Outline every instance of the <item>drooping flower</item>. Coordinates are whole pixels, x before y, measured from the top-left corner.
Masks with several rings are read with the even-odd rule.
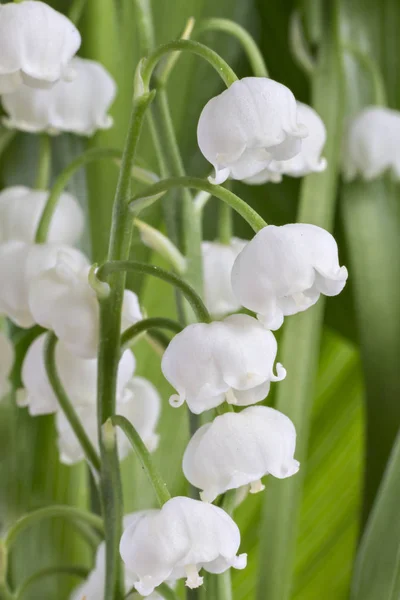
[[[199,147],[204,156],[215,167],[215,178],[209,180],[218,184],[222,183],[229,177],[241,180],[251,177],[265,169],[272,160],[288,160],[301,151],[301,139],[307,136],[307,129],[298,118],[296,102],[292,92],[282,84],[267,78],[248,77],[235,82],[226,90],[206,104],[200,116],[197,133]]]
[[[22,367],[21,377],[24,387],[23,393],[19,392],[18,401],[19,406],[27,406],[31,415],[48,414],[56,412],[59,408],[59,404],[48,379],[44,362],[45,333],[34,340],[27,352]],[[69,399],[75,408],[82,407],[96,407],[97,373],[97,359],[83,359],[71,353],[62,343],[58,342],[55,351],[55,357],[57,373]],[[135,370],[135,357],[129,349],[123,353],[119,364],[117,382],[117,398],[121,397]]]
[[[25,242],[33,242],[38,224],[49,194],[47,191],[30,189],[24,186],[15,186],[4,189],[0,194],[0,244],[13,240],[17,240]],[[84,221],[83,212],[74,196],[65,191],[60,197],[49,228],[47,239],[49,243],[73,244],[78,240],[83,230]]]
[[[268,474],[278,478],[285,478],[293,475],[299,470],[299,462],[293,458],[296,439],[295,427],[289,418],[277,410],[263,406],[251,406],[238,413],[226,413],[215,418],[213,422],[203,425],[194,435],[187,446],[183,459],[183,471],[189,482],[202,490],[201,499],[210,503],[221,493],[250,483],[252,493],[265,489],[260,479]]]
[[[10,340],[4,333],[0,331],[0,401],[10,390],[9,376],[14,362],[14,348]]]
[[[0,279],[2,283],[0,290],[0,313],[4,313],[17,325],[24,328],[29,328],[35,324],[35,318],[31,311],[29,303],[29,293],[33,280],[42,272],[57,265],[58,255],[68,256],[70,260],[80,263],[87,261],[79,251],[71,247],[58,244],[31,244],[14,240],[0,245]]]
[[[120,548],[121,557],[129,571],[135,574],[139,580],[134,584],[137,590],[142,596],[149,596],[159,584],[169,579],[175,580],[186,576],[186,585],[190,588],[198,588],[204,580],[198,575],[201,568],[211,573],[222,573],[231,567],[245,569],[247,558],[246,554],[237,555],[240,544],[240,533],[237,526],[227,513],[218,507],[185,497],[173,497],[160,509],[143,517],[125,530],[121,539]]]
[[[154,432],[159,420],[161,402],[158,392],[150,382],[141,377],[133,377],[121,390],[117,396],[116,413],[125,417],[132,423],[150,452],[156,450],[158,443],[158,435]],[[56,418],[56,423],[58,435],[58,444],[61,461],[67,464],[74,464],[84,459],[84,454],[80,444],[63,413],[59,412]],[[77,406],[77,413],[85,428],[87,434],[94,446],[98,448],[97,415],[96,404]],[[118,429],[117,434],[118,453],[121,460],[125,458],[132,450],[132,446],[122,430]]]
[[[270,225],[258,232],[236,259],[232,272],[232,288],[239,302],[245,307],[257,313],[258,317],[268,329],[276,330],[281,326],[285,316],[292,315],[305,310],[316,303],[321,295],[334,296],[340,293],[344,287],[348,276],[347,268],[339,266],[337,245],[332,235],[322,228],[308,224],[296,223],[278,227]]]
[[[396,180],[400,179],[400,152],[399,148],[400,132],[400,112],[398,111],[378,106],[370,106],[359,112],[349,123],[345,136],[342,157],[342,169],[344,178],[348,181],[354,180],[358,176],[367,181],[377,178],[386,171],[390,171]]]
[[[88,259],[81,253],[73,253],[59,251],[55,260],[47,270],[43,269],[32,281],[29,287],[29,306],[35,321],[43,327],[53,330],[59,339],[67,348],[72,353],[83,358],[95,358],[97,354],[99,330],[99,303],[95,292],[89,284],[88,277],[90,269]],[[126,290],[124,296],[122,323],[123,330],[142,318],[137,297],[133,292]]]
[[[327,163],[326,159],[321,157],[321,155],[326,139],[326,129],[322,120],[314,109],[307,105],[297,101],[298,117],[299,121],[306,126],[309,135],[303,140],[300,152],[295,156],[287,160],[272,160],[268,167],[259,173],[245,180],[248,184],[262,184],[268,182],[280,182],[283,174],[293,177],[301,177],[314,172],[318,173],[326,169]]]
[[[272,372],[277,350],[277,345],[274,335],[263,327],[255,318],[245,315],[232,315],[221,321],[208,324],[200,323],[189,325],[172,339],[162,358],[162,370],[165,377],[177,391],[178,395],[171,396],[170,403],[174,406],[180,406],[185,400],[193,413],[197,414],[220,405],[226,400],[230,403],[244,406],[256,403],[264,399],[268,394],[271,381],[281,381],[287,374],[281,364],[277,363],[277,376]]]
[[[87,59],[75,58],[70,63],[76,74],[72,82],[58,81],[51,90],[34,89],[24,86],[9,94],[4,94],[2,98],[3,107],[9,116],[3,119],[5,126],[29,132],[46,132],[50,134],[56,134],[62,132],[70,132],[78,135],[91,136],[99,129],[106,129],[112,126],[112,119],[107,113],[114,99],[116,92],[116,86],[114,80],[101,64]]]
[[[231,271],[235,260],[237,256],[247,243],[247,241],[236,238],[232,238],[230,244],[224,244],[217,242],[202,242],[202,249],[203,268],[204,278],[204,288],[205,304],[212,315],[218,317],[234,312],[240,309],[240,305],[233,293],[231,283]]]
[[[31,0],[26,0],[21,3],[11,3],[0,6],[0,94],[11,92],[24,84],[28,86],[43,88],[48,88],[61,78],[70,78],[74,75],[70,67],[70,61],[80,47],[81,39],[79,32],[69,19],[43,2]]]

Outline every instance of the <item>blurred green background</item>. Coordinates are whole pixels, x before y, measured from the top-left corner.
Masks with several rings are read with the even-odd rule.
[[[399,423],[399,391],[395,333],[397,326],[386,306],[387,298],[398,299],[398,287],[390,291],[379,279],[382,262],[372,267],[360,261],[362,239],[356,249],[348,242],[369,226],[360,211],[347,206],[348,193],[338,184],[334,232],[340,248],[341,263],[350,267],[349,282],[341,296],[327,301],[315,396],[313,402],[308,457],[302,468],[304,490],[296,550],[294,579],[289,598],[296,600],[340,600],[349,598],[354,559],[362,522],[363,478],[366,461],[366,414],[368,418],[368,458],[376,459],[366,504],[370,506]],[[399,0],[344,0],[335,3],[340,21],[334,22],[330,11],[327,19],[323,13],[334,4],[329,0],[306,0],[302,2],[275,0],[152,0],[157,44],[178,37],[188,18],[225,17],[246,26],[259,43],[271,77],[287,85],[300,101],[312,103],[312,84],[297,63],[289,44],[289,23],[295,9],[301,12],[308,49],[317,61],[329,31],[338,26],[340,45],[351,43],[371,58],[382,72],[391,108],[400,108],[399,40],[400,10]],[[69,468],[59,465],[51,417],[32,419],[9,402],[0,405],[0,524],[4,527],[23,512],[57,501],[85,505],[87,501],[87,473],[83,466]],[[119,92],[112,110],[116,125],[87,142],[65,134],[53,140],[54,175],[86,146],[109,146],[122,148],[130,110],[133,72],[140,56],[133,1],[129,0],[87,0],[80,28],[84,40],[80,54],[101,61],[117,80]],[[208,65],[191,56],[182,56],[171,78],[168,90],[173,117],[187,173],[205,176],[209,168],[197,149],[196,121],[205,102],[223,88],[220,80]],[[173,494],[186,492],[180,462],[188,436],[186,410],[174,411],[167,402],[170,391],[161,374],[158,355],[142,341],[134,348],[138,359],[138,373],[151,379],[158,387],[164,399],[160,447],[154,456]],[[65,525],[55,522],[32,529],[21,540],[13,557],[13,576],[16,581],[45,565],[89,560],[85,548]],[[92,217],[85,244],[95,261],[104,258],[108,237],[111,206],[118,170],[111,164],[97,163],[75,177],[72,187]],[[247,498],[234,515],[242,531],[242,549],[250,555],[247,569],[233,574],[234,600],[256,599],[256,578],[264,557],[259,555],[261,507],[265,495]],[[237,184],[234,189],[270,223],[279,224],[295,221],[302,181],[286,178],[282,183],[253,187]],[[375,101],[369,75],[352,53],[342,50],[341,64],[344,86],[340,96],[324,97],[325,104],[341,102],[344,121],[356,110]],[[19,133],[1,157],[1,186],[34,181],[37,139]],[[380,218],[394,226],[394,238],[399,231],[398,187],[385,179],[373,193],[379,200],[378,213],[371,217],[376,225],[374,244],[385,246],[384,224],[379,228]],[[123,462],[126,512],[155,504],[153,495],[134,457]],[[163,284],[131,280],[150,316],[174,314],[174,296]],[[252,74],[238,42],[224,33],[210,33],[200,39],[219,52],[241,76]],[[72,581],[53,578],[35,588],[25,597],[40,600],[67,598]],[[139,156],[154,169],[158,169],[147,128],[141,140]],[[206,239],[215,237],[216,203],[210,202],[205,215],[204,230]],[[162,220],[161,205],[144,212],[143,219],[158,225]],[[382,261],[391,256],[391,268],[395,269],[399,259],[390,246],[382,252]],[[132,249],[137,259],[151,259],[137,239]],[[52,0],[49,4],[67,13],[71,0]],[[236,219],[235,232],[242,237],[251,237],[248,228]],[[381,314],[367,306],[369,293],[378,295],[376,301]],[[325,76],[334,80],[338,75],[328,70]],[[321,199],[315,195],[316,210]]]

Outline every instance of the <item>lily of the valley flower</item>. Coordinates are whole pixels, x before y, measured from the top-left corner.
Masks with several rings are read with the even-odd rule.
[[[27,0],[21,3],[11,3],[0,6],[0,94],[13,91],[23,84],[35,87],[49,87],[61,78],[69,78],[74,75],[70,67],[70,61],[81,45],[81,38],[77,29],[67,17],[51,8],[48,4],[39,1]]]
[[[197,131],[199,147],[204,156],[215,167],[215,178],[209,180],[220,185],[229,177],[241,180],[251,177],[264,170],[272,160],[288,160],[301,151],[301,139],[307,136],[307,129],[299,119],[295,98],[289,89],[276,81],[266,78],[249,77],[235,82],[226,90],[208,102],[201,113]]]
[[[54,267],[57,263],[59,253],[82,265],[88,261],[79,251],[71,247],[58,244],[31,244],[14,240],[0,245],[0,279],[2,283],[0,290],[0,313],[4,313],[17,325],[24,328],[32,327],[36,322],[29,303],[29,293],[33,280],[44,270]]]
[[[49,194],[47,191],[30,189],[24,186],[15,186],[4,189],[0,194],[0,244],[13,240],[18,240],[26,242],[33,242],[38,224]],[[78,240],[83,230],[84,221],[83,212],[74,196],[65,191],[60,197],[49,228],[47,239],[49,243],[73,244]]]
[[[163,356],[162,363],[162,370],[165,377],[177,391],[178,395],[171,396],[170,403],[174,406],[179,406],[186,400],[191,411],[197,414],[220,405],[226,400],[230,403],[244,406],[256,403],[264,399],[268,394],[271,381],[281,381],[287,374],[281,364],[277,363],[277,376],[272,372],[277,350],[277,345],[274,335],[263,327],[255,318],[245,315],[231,315],[222,321],[208,324],[201,323],[189,325],[171,341]]]
[[[312,107],[297,101],[298,114],[298,118],[301,123],[305,125],[308,131],[308,136],[303,140],[300,152],[295,156],[287,160],[273,160],[266,169],[255,175],[245,180],[248,184],[262,184],[268,182],[280,182],[283,174],[293,177],[301,177],[314,172],[320,172],[326,169],[327,163],[326,159],[321,157],[321,155],[326,139],[326,129],[322,120]]]
[[[48,269],[42,269],[32,281],[29,287],[29,306],[34,319],[40,326],[53,330],[61,342],[68,348],[70,352],[84,358],[93,358],[97,356],[99,329],[99,306],[96,294],[89,283],[88,278],[90,267],[87,258],[75,249],[74,253],[60,251]],[[122,325],[123,330],[142,318],[137,296],[133,292],[126,290],[124,294]]]
[[[155,451],[158,445],[158,436],[155,431],[160,415],[161,400],[158,393],[149,381],[140,377],[133,377],[117,395],[116,413],[127,418],[135,428],[150,452]],[[68,421],[62,412],[58,412],[56,416],[56,424],[58,436],[58,444],[61,461],[66,464],[74,464],[84,459],[84,455],[81,445],[70,426]],[[96,448],[98,447],[97,411],[96,403],[77,406],[76,411],[85,428],[86,433]],[[121,460],[125,458],[132,450],[130,442],[122,431],[118,429],[117,436],[118,453]]]
[[[70,600],[99,600],[104,597],[105,571],[105,565],[106,561],[105,552],[105,542],[101,542],[96,552],[95,565],[93,569],[86,580],[73,591]],[[155,511],[149,510],[147,511],[140,511],[126,515],[123,522],[124,529],[136,523],[146,515]],[[137,577],[126,568],[124,570],[124,587],[126,595],[133,587],[135,582],[137,582]],[[162,596],[155,592],[148,597],[148,600],[162,600]]]
[[[21,377],[25,390],[19,392],[18,402],[19,406],[27,406],[31,415],[48,414],[59,411],[59,404],[48,379],[44,362],[45,333],[34,340],[28,350],[23,363]],[[62,343],[58,342],[55,351],[55,357],[57,373],[69,399],[75,408],[82,406],[96,407],[97,376],[97,359],[83,359],[71,353]],[[123,353],[119,364],[117,382],[117,398],[123,397],[126,386],[133,375],[135,368],[135,357],[129,349]]]
[[[72,82],[58,81],[51,90],[34,89],[24,86],[9,94],[3,95],[2,100],[3,106],[8,116],[3,119],[5,126],[29,132],[46,132],[50,134],[56,134],[62,132],[71,132],[79,135],[90,136],[100,129],[106,129],[112,126],[113,120],[107,113],[114,99],[116,92],[116,84],[110,75],[100,63],[86,59],[74,58],[70,63],[76,75]]]
[[[202,426],[194,435],[187,446],[183,460],[183,471],[189,482],[202,490],[201,499],[211,503],[220,493],[249,484],[253,493],[264,489],[260,479],[265,475],[270,474],[278,478],[285,478],[295,474],[299,468],[299,463],[293,457],[296,439],[296,434],[294,426],[290,419],[280,412],[271,408],[262,406],[251,406],[238,413],[226,413],[215,418],[213,422]]]
[[[14,348],[10,340],[4,333],[0,331],[0,401],[10,390],[9,376],[13,365],[14,359]]]
[[[236,238],[232,238],[230,244],[224,244],[217,242],[202,242],[202,250],[204,281],[204,286],[205,304],[211,314],[216,317],[222,316],[240,309],[240,304],[233,293],[231,283],[231,273],[234,262],[236,258],[247,242],[247,241]]]
[[[236,259],[232,272],[232,288],[239,302],[248,309],[254,311],[267,328],[275,330],[281,326],[285,316],[292,315],[305,310],[316,303],[321,295],[334,296],[340,293],[344,287],[348,276],[347,268],[339,266],[337,245],[332,235],[322,228],[308,224],[295,223],[282,226],[267,226],[257,233]]]
[[[160,509],[143,517],[124,531],[120,545],[121,556],[128,570],[136,575],[138,580],[135,584],[137,591],[144,596],[149,596],[159,584],[170,579],[178,579],[186,576],[186,585],[190,588],[198,588],[204,579],[198,574],[201,568],[211,573],[222,573],[231,567],[245,569],[247,558],[245,554],[237,555],[240,544],[240,533],[237,526],[227,513],[218,507],[185,497],[173,497]]]
[[[354,180],[358,176],[367,181],[377,178],[386,171],[390,171],[395,179],[400,179],[400,151],[399,147],[400,137],[400,112],[379,106],[372,106],[364,109],[350,122],[345,136],[343,154],[342,167],[344,178],[348,181]]]

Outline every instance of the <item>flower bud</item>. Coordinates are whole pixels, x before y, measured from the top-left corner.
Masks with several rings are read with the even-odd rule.
[[[343,176],[348,181],[354,180],[358,176],[367,181],[377,178],[389,169],[396,180],[400,179],[400,151],[399,147],[400,135],[400,112],[379,106],[372,106],[364,109],[355,116],[350,122],[345,135],[342,163]]]
[[[19,405],[28,407],[29,412],[32,416],[53,413],[59,410],[58,402],[47,376],[44,360],[45,333],[34,340],[27,352],[22,367],[21,377],[25,389],[23,394],[19,394]],[[97,377],[97,359],[83,359],[69,352],[67,348],[61,343],[57,342],[55,350],[55,358],[57,373],[61,383],[69,399],[74,407],[85,406],[96,407]],[[135,358],[130,350],[126,350],[122,356],[118,367],[117,386],[117,398],[122,395],[127,384],[133,375],[135,368]]]
[[[229,177],[241,180],[251,177],[265,169],[272,160],[288,160],[301,151],[301,139],[307,136],[307,129],[298,118],[296,102],[292,92],[282,84],[267,78],[248,77],[233,83],[227,90],[208,102],[201,113],[197,131],[199,147],[204,156],[215,167],[215,178],[209,180],[213,183],[221,184]]]
[[[301,177],[314,172],[320,172],[326,169],[327,163],[326,159],[321,157],[321,155],[326,139],[326,129],[322,120],[313,108],[303,103],[297,102],[298,116],[299,121],[304,124],[308,131],[308,136],[303,139],[300,152],[295,156],[287,160],[272,160],[266,169],[244,181],[249,184],[262,184],[268,182],[280,182],[283,174],[293,177]]]
[[[219,317],[238,310],[242,308],[233,293],[231,283],[231,273],[234,262],[237,256],[247,243],[247,241],[236,238],[232,238],[229,245],[216,242],[203,242],[201,247],[202,251],[203,264],[205,304],[210,313],[215,317]]]
[[[7,127],[29,132],[46,132],[50,134],[56,134],[62,132],[69,132],[85,136],[92,136],[98,129],[106,129],[112,126],[112,118],[106,114],[114,99],[116,92],[116,86],[114,80],[101,64],[87,59],[75,58],[71,62],[71,68],[75,71],[75,76],[72,82],[59,81],[49,90],[34,89],[24,86],[11,93],[3,95],[2,100],[3,106],[8,116],[2,120]]]
[[[285,478],[295,474],[299,468],[299,463],[293,457],[295,448],[296,434],[294,426],[290,419],[280,412],[266,406],[251,406],[238,413],[226,413],[215,418],[213,422],[202,426],[194,435],[187,446],[183,459],[183,471],[189,482],[202,490],[201,499],[210,503],[220,494],[247,484],[251,484],[251,492],[260,491],[265,488],[260,481],[263,476],[270,474],[278,478]]]
[[[191,324],[173,338],[163,356],[162,363],[162,370],[165,377],[177,391],[178,395],[171,396],[170,403],[174,406],[180,406],[185,400],[193,413],[197,414],[220,405],[226,400],[230,403],[244,406],[256,403],[264,399],[268,394],[271,381],[281,381],[287,374],[281,364],[277,363],[277,376],[272,372],[277,350],[277,344],[273,334],[265,329],[255,318],[245,315],[231,315],[220,322]]]
[[[21,186],[15,186],[4,189],[0,194],[0,243],[16,240],[33,243],[38,225],[49,194],[48,191],[36,190]],[[55,211],[51,221],[47,237],[48,243],[74,244],[82,234],[84,223],[83,212],[76,199],[71,194],[64,192],[60,197]]]
[[[10,386],[9,377],[14,361],[14,348],[10,340],[4,333],[0,331],[0,401],[10,390]]]
[[[227,513],[218,507],[185,497],[173,497],[160,509],[144,516],[129,526],[122,535],[120,546],[121,556],[128,570],[136,575],[138,580],[134,585],[138,592],[144,596],[149,596],[157,586],[170,579],[175,580],[186,576],[186,585],[190,588],[200,587],[204,579],[198,575],[201,568],[211,573],[222,573],[231,567],[239,569],[246,568],[247,554],[236,555],[240,545],[240,533],[237,526]]]
[[[232,272],[232,285],[234,293],[241,304],[248,309],[256,312],[258,317],[267,328],[275,330],[281,326],[285,316],[292,315],[305,310],[317,302],[321,294],[328,296],[334,296],[340,293],[344,287],[348,276],[347,268],[339,266],[337,245],[332,235],[322,228],[308,224],[297,223],[280,226],[268,226],[259,231],[237,257]]]

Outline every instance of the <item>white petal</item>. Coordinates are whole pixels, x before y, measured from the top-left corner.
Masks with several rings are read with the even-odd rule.
[[[13,366],[15,354],[13,345],[9,339],[4,333],[0,331],[0,401],[10,390],[9,376],[11,372]]]
[[[43,2],[26,0],[20,4],[7,4],[0,7],[0,93],[11,91],[24,84],[36,87],[45,87],[53,84],[66,74],[71,59],[80,47],[81,41],[79,32],[69,19]]]
[[[6,126],[29,132],[46,132],[52,134],[62,132],[70,132],[80,135],[91,136],[99,129],[108,129],[112,124],[112,119],[107,114],[116,94],[115,82],[101,64],[87,59],[74,58],[70,64],[76,73],[76,78],[72,82],[58,81],[51,90],[33,89],[27,86],[22,86],[12,93],[3,95],[2,100],[3,106],[8,116],[4,121]]]

